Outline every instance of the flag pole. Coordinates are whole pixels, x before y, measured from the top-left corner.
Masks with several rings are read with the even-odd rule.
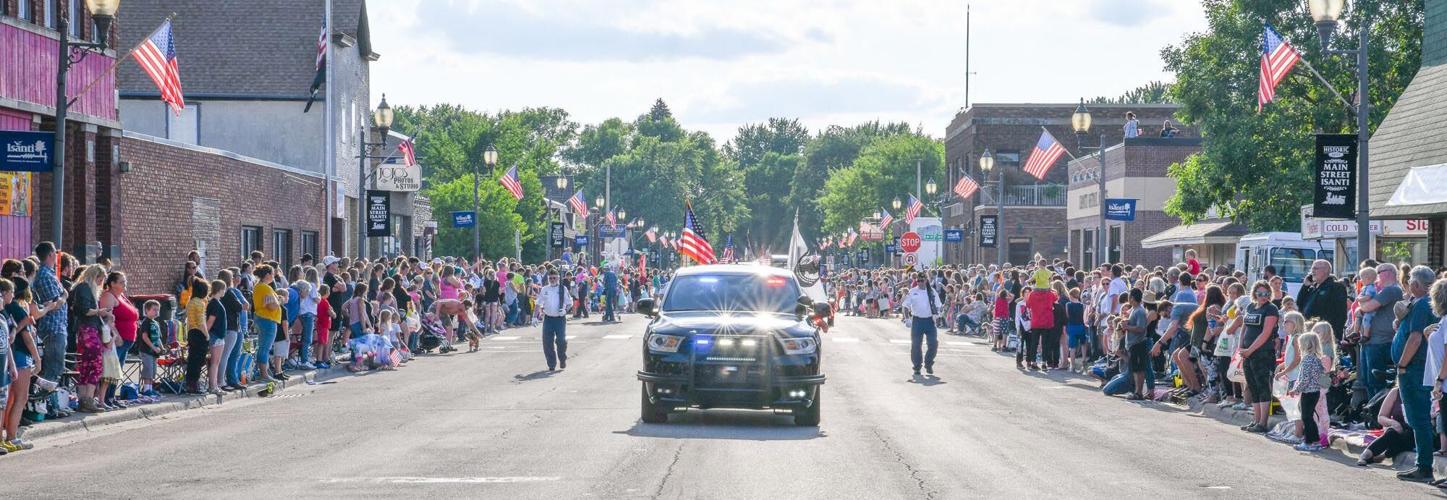
[[[1336,96],[1349,111],[1355,112],[1355,106],[1340,93],[1307,59],[1301,57],[1300,62],[1304,63],[1314,76],[1328,89]]]
[[[120,64],[131,57],[137,48],[157,32],[160,30],[159,26],[154,30],[138,44],[134,46],[122,56],[116,58],[114,62],[110,68],[95,77],[67,102],[67,106],[73,105],[79,98],[84,95],[102,78],[108,74],[113,73]],[[177,14],[173,12],[163,20],[162,25],[173,20]]]

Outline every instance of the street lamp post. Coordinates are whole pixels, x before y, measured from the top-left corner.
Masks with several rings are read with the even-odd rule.
[[[1369,37],[1371,22],[1364,9],[1357,8],[1360,19],[1358,48],[1351,50],[1330,50],[1330,44],[1345,6],[1345,0],[1308,0],[1308,7],[1319,33],[1321,44],[1327,54],[1356,56],[1357,87],[1356,92],[1357,102],[1355,106],[1348,105],[1355,114],[1357,133],[1358,182],[1357,189],[1357,262],[1373,257],[1370,228],[1369,189],[1369,167],[1368,148],[1369,144],[1368,121],[1371,107],[1369,95],[1368,64]]]
[[[1104,154],[1105,146],[1104,132],[1099,135],[1099,145],[1095,147],[1083,147],[1081,142],[1092,126],[1093,118],[1082,97],[1072,116],[1072,127],[1076,135],[1078,149],[1085,150],[1095,149],[1099,158],[1098,185],[1098,210],[1099,224],[1097,238],[1098,260],[1097,265],[1108,261],[1108,230],[1106,218],[1106,188],[1105,171],[1106,167]]]
[[[54,173],[52,188],[52,240],[57,249],[64,249],[63,243],[66,147],[66,124],[69,105],[69,97],[67,91],[67,74],[70,67],[84,59],[91,51],[81,50],[78,56],[72,55],[72,49],[92,49],[103,51],[107,48],[111,25],[119,5],[119,0],[85,0],[86,8],[91,14],[95,30],[94,42],[73,41],[70,37],[68,16],[58,14],[58,41],[55,113],[55,121],[53,161]]]
[[[937,250],[935,258],[937,258],[942,264],[944,260],[943,256],[944,222],[943,208],[945,199],[933,200],[938,189],[938,186],[933,178],[930,178],[924,186],[926,193],[932,201],[938,214],[940,221],[940,233],[936,244]]]
[[[997,254],[997,264],[1003,273],[1004,259],[1005,255],[1003,242],[1004,226],[1003,210],[1005,175],[1002,169],[998,175],[998,194],[996,198],[997,206],[995,233],[995,246]],[[980,168],[986,177],[994,169],[995,159],[987,147],[983,152],[979,161]]]
[[[474,188],[473,205],[474,220],[473,231],[473,258],[476,260],[481,258],[480,249],[480,211],[479,178],[476,164],[474,162],[473,167]],[[498,160],[498,155],[497,151],[493,145],[489,145],[485,150],[483,154],[483,163],[487,166],[489,178],[491,176]]]
[[[367,209],[366,188],[368,176],[366,172],[368,159],[385,159],[383,155],[369,154],[369,148],[379,150],[385,147],[388,133],[393,123],[394,116],[393,111],[387,103],[384,93],[378,107],[373,113],[373,123],[380,132],[380,141],[376,143],[367,141],[366,126],[362,124],[362,132],[359,144],[358,208],[359,212],[357,243],[359,257],[366,257],[367,227]]]

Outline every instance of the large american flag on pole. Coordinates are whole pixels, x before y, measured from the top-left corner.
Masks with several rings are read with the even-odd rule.
[[[913,220],[918,217],[922,209],[923,205],[921,201],[912,195],[909,195],[909,201],[905,213],[905,217],[904,219],[907,224],[912,224]]]
[[[1258,114],[1262,110],[1265,104],[1273,101],[1275,97],[1275,88],[1289,73],[1296,63],[1301,60],[1301,56],[1289,43],[1285,42],[1275,30],[1268,24],[1265,29],[1260,66],[1260,73],[1258,93]]]
[[[569,203],[572,209],[579,215],[586,217],[590,214],[589,209],[582,190],[580,189],[569,199]]]
[[[1048,131],[1042,127],[1042,134],[1023,169],[1026,173],[1043,180],[1046,174],[1061,157],[1066,153],[1066,149]]]
[[[167,103],[178,116],[185,107],[174,43],[171,20],[167,19],[147,38],[132,51],[132,55],[143,70],[157,86],[163,101]]]
[[[685,223],[678,244],[678,248],[681,253],[690,257],[700,264],[714,264],[717,260],[714,251],[704,235],[704,230],[691,207],[691,203],[686,203],[685,210]]]
[[[514,164],[499,180],[502,185],[508,192],[512,194],[514,198],[519,200],[524,197],[524,192],[519,180],[517,166]]]
[[[968,199],[978,190],[979,185],[974,179],[967,175],[962,175],[960,179],[952,190],[963,199]]]

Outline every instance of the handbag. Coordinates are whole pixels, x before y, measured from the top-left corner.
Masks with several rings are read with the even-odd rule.
[[[115,349],[111,348],[104,348],[102,354],[103,372],[100,378],[108,380],[120,380],[122,376],[122,371],[118,356]]]
[[[107,321],[103,321],[99,333],[100,343],[107,345],[111,344],[115,334],[112,325]]]
[[[1238,352],[1232,356],[1230,364],[1227,371],[1227,376],[1228,380],[1238,383],[1246,383],[1246,377],[1244,373],[1243,359]]]
[[[1213,355],[1221,357],[1232,356],[1236,347],[1236,333],[1222,333],[1218,337],[1215,349]]]

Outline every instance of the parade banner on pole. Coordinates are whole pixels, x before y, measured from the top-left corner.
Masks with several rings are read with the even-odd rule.
[[[475,224],[475,212],[471,211],[455,211],[451,213],[454,228],[472,228]]]
[[[391,232],[390,221],[391,216],[390,209],[390,193],[385,191],[367,190],[366,194],[367,212],[367,237],[382,237],[389,236]]]
[[[992,248],[997,246],[997,227],[998,217],[994,215],[982,215],[980,218],[980,226],[979,236],[980,247]]]
[[[1130,222],[1135,220],[1137,203],[1137,199],[1116,199],[1106,198],[1106,204],[1105,219],[1110,220]]]
[[[1313,213],[1316,218],[1329,219],[1351,219],[1355,217],[1356,193],[1357,139],[1355,135],[1343,134],[1316,134]]]
[[[552,222],[550,228],[550,248],[562,248],[566,246],[565,241],[565,224],[561,222]]]
[[[54,132],[12,131],[0,131],[0,159],[0,171],[49,172],[53,170],[54,140]]]

